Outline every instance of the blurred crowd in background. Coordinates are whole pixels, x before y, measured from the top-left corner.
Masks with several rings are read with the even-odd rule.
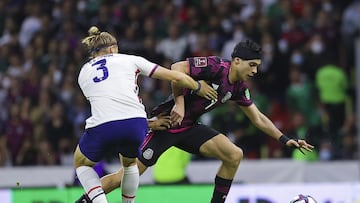
[[[259,108],[289,137],[306,139],[317,148],[305,157],[292,150],[284,148],[279,142],[265,135],[254,127],[236,105],[231,102],[203,116],[200,121],[212,126],[226,135],[243,149],[246,159],[290,158],[311,161],[349,160],[357,158],[357,146],[355,112],[354,43],[360,29],[360,1],[337,0],[101,0],[0,0],[0,166],[47,165],[72,165],[72,152],[84,130],[84,122],[90,114],[90,109],[77,84],[78,71],[87,59],[87,54],[79,41],[85,37],[90,26],[95,25],[102,31],[107,31],[117,37],[120,52],[142,56],[153,62],[168,67],[174,62],[193,56],[218,55],[228,60],[236,42],[249,38],[259,43],[263,50],[262,64],[258,74],[249,84],[252,98]],[[148,113],[171,94],[170,83],[140,77],[140,95]],[[193,160],[205,158],[194,155]]]

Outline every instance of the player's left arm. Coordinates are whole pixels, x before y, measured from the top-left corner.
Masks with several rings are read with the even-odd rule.
[[[302,152],[301,150],[304,149],[311,152],[314,147],[306,142],[305,140],[297,139],[293,139],[289,138],[280,131],[266,115],[259,111],[259,110],[254,103],[249,106],[239,106],[242,110],[255,126],[261,130],[268,135],[279,141],[287,146],[291,147],[295,147],[297,148]]]

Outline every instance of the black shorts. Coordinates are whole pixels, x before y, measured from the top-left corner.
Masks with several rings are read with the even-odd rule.
[[[199,150],[201,145],[212,138],[221,133],[207,126],[201,124],[197,124],[185,131],[177,133],[172,133],[165,131],[156,131],[149,133],[146,137],[141,150],[142,153],[140,154],[139,159],[144,165],[149,166],[154,165],[162,153],[172,146],[174,146],[178,148],[193,154],[200,154]]]

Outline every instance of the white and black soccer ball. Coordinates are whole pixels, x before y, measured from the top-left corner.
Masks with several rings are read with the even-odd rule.
[[[289,202],[292,203],[317,203],[317,202],[314,198],[309,195],[304,195],[300,194],[296,196]]]

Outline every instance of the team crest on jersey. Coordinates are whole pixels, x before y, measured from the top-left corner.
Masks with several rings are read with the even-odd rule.
[[[207,67],[207,61],[206,57],[195,57],[194,59],[195,67]]]
[[[148,148],[143,152],[143,156],[146,160],[150,160],[153,156],[154,151],[150,148]]]
[[[245,96],[249,101],[250,97],[250,93],[249,89],[246,89],[245,92]]]

